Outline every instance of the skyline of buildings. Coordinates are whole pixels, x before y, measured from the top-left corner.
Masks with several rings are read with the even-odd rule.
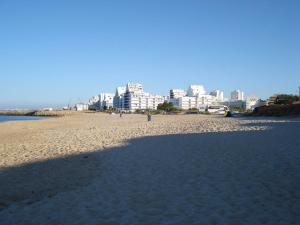
[[[145,92],[142,84],[130,82],[124,86],[120,86],[116,88],[115,94],[109,93],[100,93],[99,95],[92,97],[89,101],[88,105],[90,109],[98,110],[112,108],[119,110],[133,111],[140,110],[155,110],[160,103],[169,102],[179,109],[186,109],[184,110],[195,108],[200,109],[215,105],[225,105],[231,107],[240,107],[246,109],[251,109],[255,104],[258,99],[255,95],[253,95],[245,100],[245,96],[244,92],[238,89],[231,92],[229,100],[224,97],[224,91],[220,90],[206,91],[203,85],[190,85],[186,90],[182,89],[171,89],[168,96],[164,96],[155,94],[150,94],[149,92]]]
[[[215,105],[220,104],[223,100],[224,99],[219,99],[223,96],[222,91],[218,90],[214,91],[209,94],[206,91],[203,85],[190,85],[187,90],[188,91],[185,91],[181,89],[171,89],[170,91],[169,102],[170,102],[176,107],[180,109],[188,109],[195,108],[199,109],[199,108],[215,104]]]

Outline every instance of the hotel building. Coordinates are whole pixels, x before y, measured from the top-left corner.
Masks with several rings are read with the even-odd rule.
[[[206,94],[206,92],[203,86],[201,85],[190,85],[187,90],[187,93],[182,90],[178,89],[174,89],[170,90],[170,101],[174,106],[178,108],[187,110],[188,109],[197,108],[197,109],[205,107],[212,105],[216,105],[220,103],[222,98],[223,98],[223,92],[219,91],[218,92],[218,97],[211,94]]]
[[[127,110],[133,112],[137,110],[146,110],[148,109],[153,110],[157,109],[158,104],[162,104],[164,101],[164,97],[159,95],[155,95],[145,92],[144,93],[143,87],[141,84],[137,83],[129,83],[126,85],[125,92],[123,87],[121,88],[117,88],[116,93],[116,95],[114,99],[114,105],[116,109],[123,110]]]
[[[99,110],[107,108],[112,108],[113,106],[113,97],[114,95],[110,93],[102,93],[98,95],[93,97],[90,99],[88,104],[89,106],[88,108],[92,110]]]

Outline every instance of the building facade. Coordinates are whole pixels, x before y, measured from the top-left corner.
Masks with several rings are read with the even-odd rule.
[[[220,90],[215,90],[211,92],[210,95],[214,96],[218,102],[224,102],[224,92]]]
[[[184,90],[178,89],[172,89],[170,92],[170,98],[169,102],[171,102],[177,108],[186,110],[196,108],[198,109],[212,105],[217,105],[221,102],[222,102],[224,98],[224,94],[223,92],[218,90],[210,93],[211,94],[207,94],[204,87],[201,85],[190,85],[188,88],[187,92],[182,91]]]
[[[183,97],[178,98],[178,106],[180,109],[189,110],[187,109],[199,108],[197,107],[198,105],[198,98],[196,97],[185,96]]]
[[[170,92],[170,99],[175,99],[181,97],[186,96],[186,92],[184,90],[180,89],[171,89]]]
[[[116,90],[115,95],[113,101],[113,106],[114,108],[119,110],[123,110],[125,109],[124,102],[124,96],[126,91],[126,87],[124,86],[120,87],[117,87]]]
[[[99,105],[100,109],[106,109],[113,108],[113,104],[114,94],[110,93],[102,93],[100,94],[99,95]]]
[[[246,110],[251,111],[253,111],[256,106],[258,99],[258,97],[254,95],[253,95],[249,97],[248,97],[246,101]]]
[[[75,110],[78,111],[85,111],[89,109],[89,105],[85,103],[77,103],[75,106]]]
[[[121,92],[118,92],[121,90],[117,90],[118,94],[115,98],[115,104],[114,102],[115,108],[116,108],[120,110],[127,110],[133,112],[137,110],[156,110],[158,105],[163,103],[164,101],[164,97],[159,95],[155,95],[145,92],[144,93],[143,87],[141,84],[137,83],[128,83],[126,86],[125,92],[123,94],[123,88]]]
[[[108,109],[113,107],[113,97],[114,95],[110,93],[102,93],[98,95],[91,98],[89,101],[88,105],[90,110],[99,110]]]
[[[88,103],[90,111],[91,110],[96,110],[100,108],[99,95],[95,95],[97,96],[94,96],[90,99]]]
[[[231,92],[231,101],[244,101],[244,92],[240,90],[235,90]]]
[[[205,88],[204,90],[204,86],[200,85],[190,85],[187,90],[187,96],[193,97],[196,96],[201,95],[205,95],[206,93]]]
[[[233,100],[235,101],[230,101],[224,102],[224,105],[229,107],[230,110],[237,111],[245,111],[246,109],[246,101],[238,100]]]

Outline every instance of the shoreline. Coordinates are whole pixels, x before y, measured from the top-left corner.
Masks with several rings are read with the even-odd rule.
[[[52,111],[34,110],[2,110],[1,112],[0,110],[0,115],[7,116],[24,116],[43,117],[59,117],[70,116],[76,114],[85,113],[87,112],[80,112],[68,110],[63,111],[56,110]]]
[[[21,110],[1,110],[0,113],[0,115],[7,116],[34,116],[34,114],[38,111],[36,110],[23,110],[25,111]]]

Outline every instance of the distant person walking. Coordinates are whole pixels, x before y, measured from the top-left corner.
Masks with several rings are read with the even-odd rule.
[[[152,121],[152,117],[150,113],[151,112],[148,112],[147,117],[148,122],[151,122]]]
[[[120,114],[120,118],[122,118],[122,114],[123,114],[121,110]]]

